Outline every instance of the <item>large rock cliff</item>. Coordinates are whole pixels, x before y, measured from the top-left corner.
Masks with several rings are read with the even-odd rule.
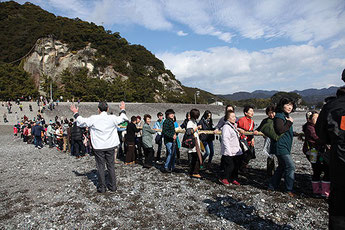
[[[117,78],[124,80],[128,79],[128,77],[117,72],[111,66],[107,66],[102,72],[99,68],[98,71],[94,71],[95,67],[94,68],[95,55],[97,51],[88,44],[85,48],[77,51],[70,51],[67,44],[53,38],[45,38],[37,40],[33,51],[26,59],[23,66],[24,70],[32,74],[37,84],[38,84],[43,75],[50,76],[53,80],[58,81],[62,72],[67,69],[73,72],[74,70],[85,67],[89,70],[89,76],[107,80],[113,80]]]

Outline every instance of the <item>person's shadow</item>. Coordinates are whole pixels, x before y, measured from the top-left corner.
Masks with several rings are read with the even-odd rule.
[[[88,180],[90,180],[97,188],[98,184],[98,181],[97,170],[93,169],[95,170],[91,170],[90,172],[84,173],[80,173],[74,170],[72,172],[77,176],[83,176],[88,178]]]
[[[252,206],[248,206],[242,202],[236,200],[229,196],[224,197],[218,197],[214,200],[206,199],[202,202],[208,204],[207,209],[208,213],[235,223],[241,226],[246,229],[292,229],[292,226],[288,225],[280,225],[275,223],[271,220],[267,220],[262,218],[255,213],[256,209]]]

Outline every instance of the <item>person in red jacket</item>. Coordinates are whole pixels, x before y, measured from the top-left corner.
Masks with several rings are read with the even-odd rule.
[[[237,127],[240,131],[242,135],[241,134],[241,139],[242,139],[246,140],[249,148],[249,152],[248,150],[244,155],[243,158],[242,168],[241,166],[242,171],[246,168],[250,160],[256,158],[255,153],[254,144],[255,144],[254,140],[254,136],[247,136],[243,134],[246,131],[254,131],[255,135],[258,132],[254,130],[254,120],[251,119],[254,115],[254,111],[253,107],[249,105],[244,107],[243,111],[245,116],[239,119],[237,123]]]

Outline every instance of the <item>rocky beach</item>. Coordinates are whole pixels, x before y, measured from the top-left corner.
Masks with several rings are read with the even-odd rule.
[[[0,194],[0,229],[7,229],[326,229],[328,223],[327,200],[313,197],[310,182],[311,167],[301,150],[303,143],[295,138],[292,153],[296,166],[295,198],[290,198],[284,191],[283,180],[280,191],[267,191],[266,158],[262,153],[263,137],[256,137],[256,159],[251,161],[248,173],[239,175],[241,186],[224,186],[218,183],[218,165],[220,161],[220,148],[219,141],[215,141],[215,152],[214,163],[210,169],[202,172],[203,179],[191,179],[188,175],[187,149],[182,149],[181,162],[177,166],[177,172],[165,173],[160,172],[161,165],[157,164],[150,169],[144,169],[141,164],[126,166],[122,163],[115,166],[117,178],[118,190],[112,193],[99,194],[96,192],[97,178],[95,162],[92,155],[77,159],[65,153],[45,147],[39,150],[12,136],[12,126],[0,125]],[[304,113],[293,113],[295,130],[299,132],[304,121]],[[261,113],[257,112],[256,124],[265,116]]]

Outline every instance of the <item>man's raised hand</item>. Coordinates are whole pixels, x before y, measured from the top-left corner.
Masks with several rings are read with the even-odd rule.
[[[125,103],[126,102],[122,101],[121,100],[120,104],[119,108],[120,106],[120,110],[125,110]]]
[[[72,103],[71,107],[70,105],[70,109],[74,114],[77,113],[78,113],[79,108],[74,105],[74,103]]]

